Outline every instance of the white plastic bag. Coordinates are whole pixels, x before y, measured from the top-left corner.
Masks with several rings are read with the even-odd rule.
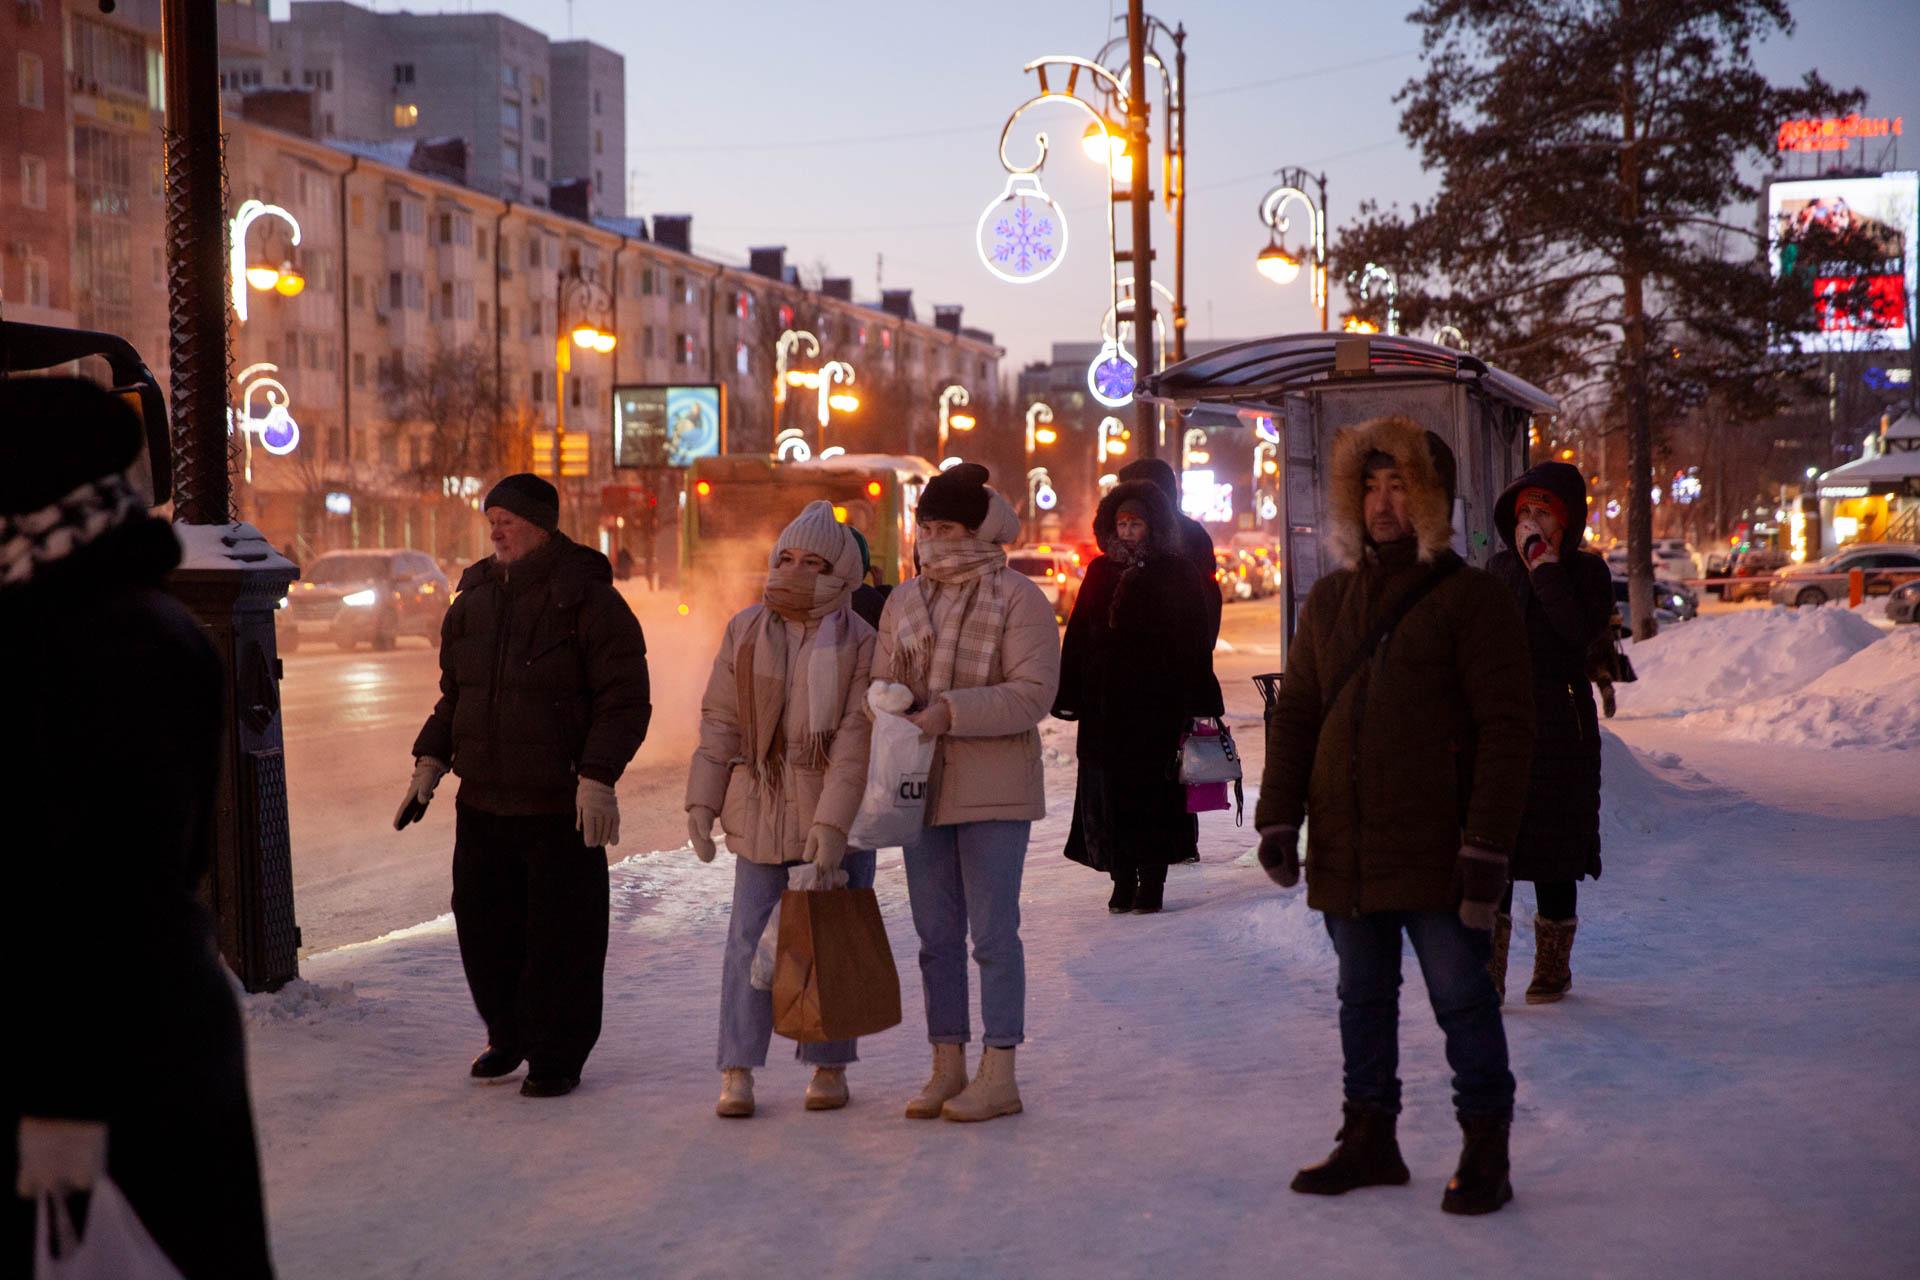
[[[84,1236],[77,1237],[63,1198],[40,1196],[35,1227],[35,1280],[185,1280],[181,1273],[155,1242],[115,1183],[102,1176],[91,1189]]]
[[[750,985],[757,990],[772,991],[781,913],[780,904],[776,902],[758,943],[750,969]],[[848,876],[844,868],[837,868],[823,885],[820,881],[816,867],[811,862],[789,868],[787,889],[804,891],[819,888],[831,889],[846,887]]]
[[[927,785],[937,741],[924,738],[919,729],[896,710],[900,688],[877,681],[868,694],[874,720],[864,796],[849,833],[850,847],[872,849],[899,847],[918,836],[924,826]]]

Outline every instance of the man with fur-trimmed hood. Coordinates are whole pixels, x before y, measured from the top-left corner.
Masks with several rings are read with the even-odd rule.
[[[1394,1135],[1400,1100],[1396,1022],[1403,931],[1412,941],[1445,1042],[1466,1147],[1441,1204],[1448,1213],[1486,1214],[1512,1199],[1507,1144],[1514,1094],[1498,998],[1487,970],[1492,930],[1526,796],[1534,717],[1526,635],[1511,593],[1492,575],[1464,565],[1450,548],[1455,467],[1448,445],[1407,417],[1388,417],[1345,428],[1333,438],[1325,548],[1336,569],[1316,583],[1303,610],[1269,724],[1264,779],[1256,814],[1262,866],[1283,887],[1298,883],[1298,829],[1308,817],[1308,905],[1323,913],[1339,960],[1340,1023],[1345,1064],[1345,1121],[1330,1159],[1300,1171],[1291,1185],[1297,1193],[1328,1194],[1409,1181]]]
[[[1222,715],[1222,697],[1211,663],[1213,643],[1205,603],[1218,597],[1186,556],[1174,506],[1156,483],[1140,480],[1120,483],[1102,500],[1093,527],[1102,553],[1090,565],[1064,637],[1060,688],[1052,714],[1078,723],[1079,775],[1066,857],[1110,874],[1114,884],[1109,911],[1150,914],[1162,908],[1167,865],[1197,859],[1197,823],[1176,773],[1180,738],[1195,718]]]

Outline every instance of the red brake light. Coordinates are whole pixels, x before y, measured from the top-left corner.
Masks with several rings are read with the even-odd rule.
[[[882,486],[880,482],[876,480],[874,481],[869,481],[866,486],[866,492],[869,498],[879,498],[882,493]]]

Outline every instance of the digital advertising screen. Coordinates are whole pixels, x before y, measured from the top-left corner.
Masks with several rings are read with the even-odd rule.
[[[724,393],[719,385],[644,385],[615,386],[613,394],[613,467],[618,468],[663,467],[686,468],[697,458],[717,455],[722,451],[724,432]]]
[[[1775,336],[1776,349],[1813,352],[1904,351],[1911,346],[1916,294],[1920,294],[1920,263],[1914,250],[1920,238],[1920,174],[1909,171],[1854,178],[1835,177],[1773,182],[1769,189],[1770,254],[1775,276],[1803,280],[1812,293],[1806,329]],[[1816,229],[1841,247],[1820,251],[1795,242]]]

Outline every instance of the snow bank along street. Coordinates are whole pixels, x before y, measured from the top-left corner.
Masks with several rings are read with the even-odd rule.
[[[1072,781],[1070,726],[1047,725],[1051,818],[1036,827],[1022,901],[1030,980],[1023,1116],[980,1127],[902,1120],[899,1108],[926,1074],[915,947],[898,852],[882,853],[878,892],[904,981],[904,1024],[863,1044],[847,1111],[804,1113],[805,1071],[780,1057],[759,1075],[760,1115],[745,1123],[714,1118],[712,1042],[731,870],[675,848],[628,857],[615,868],[605,1030],[577,1094],[548,1102],[469,1082],[465,1064],[482,1040],[446,919],[310,957],[295,988],[247,1000],[251,1061],[276,1256],[285,1276],[764,1276],[792,1271],[881,1276],[1412,1274],[1781,1276],[1907,1274],[1919,1245],[1915,985],[1919,978],[1920,630],[1888,635],[1842,610],[1760,611],[1700,619],[1640,646],[1605,747],[1605,878],[1584,888],[1573,994],[1562,1005],[1506,1007],[1520,1097],[1513,1138],[1516,1203],[1491,1219],[1449,1219],[1437,1206],[1459,1146],[1438,1035],[1411,960],[1402,999],[1403,1145],[1414,1183],[1321,1200],[1290,1194],[1286,1180],[1331,1147],[1340,1097],[1333,958],[1319,917],[1238,860],[1255,838],[1219,814],[1203,820],[1202,865],[1173,869],[1163,916],[1107,916],[1107,881],[1062,859]],[[1257,696],[1236,667],[1228,694],[1253,777],[1260,762]],[[1514,973],[1531,965],[1531,930],[1515,934]],[[446,839],[416,856],[445,868]]]

